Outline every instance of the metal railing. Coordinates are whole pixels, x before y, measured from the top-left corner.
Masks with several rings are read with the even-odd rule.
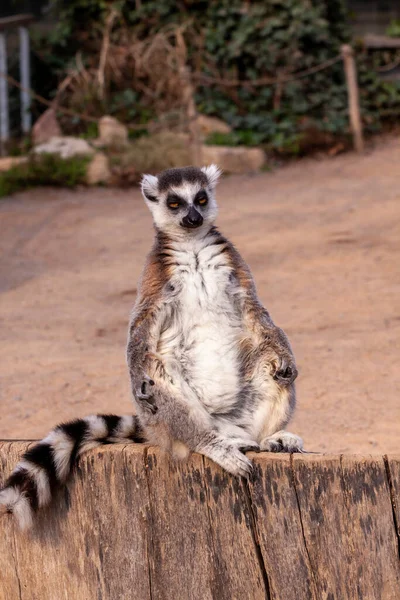
[[[9,103],[8,98],[8,84],[7,77],[8,71],[7,48],[7,32],[10,30],[18,29],[19,41],[19,60],[21,88],[20,93],[21,129],[24,134],[28,134],[31,128],[32,119],[30,110],[31,102],[30,94],[26,90],[30,88],[30,46],[28,26],[34,19],[33,15],[29,14],[24,14],[0,19],[0,76],[0,118],[0,149],[2,154],[10,137]]]

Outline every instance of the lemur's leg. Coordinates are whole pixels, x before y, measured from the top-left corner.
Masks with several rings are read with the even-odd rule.
[[[261,364],[257,370],[253,383],[259,393],[259,402],[253,416],[253,434],[256,440],[259,442],[261,451],[277,452],[295,452],[302,451],[303,443],[300,437],[294,434],[288,433],[285,429],[293,413],[295,405],[295,388],[293,383],[289,386],[282,385],[275,380],[268,372],[268,368]]]
[[[158,445],[163,447],[177,457],[183,457],[193,451],[198,452],[208,457],[234,475],[248,476],[252,468],[252,463],[243,453],[248,450],[258,450],[260,445],[244,437],[222,435],[217,429],[212,417],[196,398],[184,395],[181,389],[177,386],[165,375],[159,375],[164,371],[158,366],[148,365],[149,374],[144,380],[146,385],[140,389],[140,393],[135,395],[138,415],[144,428],[148,439]],[[142,390],[145,391],[144,400]]]
[[[294,382],[297,376],[297,370],[294,357],[288,340],[282,329],[276,327],[265,310],[254,303],[251,298],[247,301],[245,321],[249,329],[253,327],[257,340],[254,344],[254,337],[250,338],[243,363],[245,375],[259,395],[259,402],[253,416],[253,436],[260,444],[261,451],[276,451],[290,452],[301,451],[303,447],[303,441],[297,436],[284,431],[292,416],[296,405],[296,398]]]

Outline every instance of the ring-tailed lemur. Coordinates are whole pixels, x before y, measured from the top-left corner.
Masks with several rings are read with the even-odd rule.
[[[275,325],[258,298],[250,270],[235,248],[213,225],[218,211],[214,191],[221,171],[214,165],[200,169],[193,167],[167,170],[158,176],[144,175],[142,182],[142,192],[153,216],[156,233],[155,243],[147,261],[129,327],[127,358],[137,416],[118,417],[113,415],[93,416],[56,427],[46,438],[26,452],[0,493],[0,506],[14,514],[22,528],[31,525],[34,510],[48,504],[55,488],[66,481],[78,456],[85,450],[104,443],[149,441],[170,451],[174,456],[182,458],[195,450],[209,457],[232,474],[248,476],[252,466],[244,451],[251,449],[265,451],[302,451],[301,438],[283,430],[292,415],[295,404],[294,382],[297,372],[291,348],[284,332]]]

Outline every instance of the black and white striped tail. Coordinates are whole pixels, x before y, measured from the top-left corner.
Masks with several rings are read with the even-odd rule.
[[[94,415],[59,425],[45,438],[26,452],[0,492],[0,513],[8,512],[12,513],[21,529],[28,529],[33,523],[33,515],[36,510],[49,504],[56,489],[60,487],[65,483],[73,468],[78,456],[85,451],[103,444],[125,442],[123,443],[145,442],[143,431],[136,416]]]

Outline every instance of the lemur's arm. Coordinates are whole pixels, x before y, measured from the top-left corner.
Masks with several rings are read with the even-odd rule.
[[[247,265],[233,245],[227,242],[227,249],[235,275],[243,291],[242,306],[244,323],[252,338],[257,340],[257,354],[271,365],[272,373],[275,380],[282,385],[287,386],[293,383],[298,374],[293,353],[288,338],[282,329],[275,325],[267,310],[258,299],[253,277]]]
[[[294,356],[288,339],[284,331],[274,324],[268,312],[260,303],[257,299],[250,297],[246,299],[244,306],[245,312],[245,318],[249,325],[252,331],[260,336],[259,350],[266,360],[271,363],[273,369],[272,373],[275,380],[282,385],[287,386],[293,383],[298,374]]]

